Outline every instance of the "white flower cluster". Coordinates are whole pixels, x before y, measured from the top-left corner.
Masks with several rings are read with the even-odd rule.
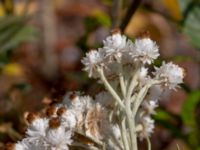
[[[94,138],[98,141],[103,139],[108,136],[108,133],[112,132],[112,129],[108,122],[108,117],[106,109],[101,105],[104,104],[109,107],[110,102],[113,102],[112,98],[109,94],[105,92],[99,93],[94,101],[90,96],[81,96],[80,92],[68,92],[62,102],[55,105],[51,106],[46,110],[46,114],[41,117],[38,115],[32,113],[28,114],[27,118],[28,126],[26,133],[26,138],[19,142],[14,145],[14,150],[69,150],[69,145],[73,145],[73,138],[77,131],[77,135],[80,132],[88,138]]]
[[[127,96],[128,90],[133,90],[129,94],[129,99],[133,99],[131,104],[134,108],[137,98],[141,91],[143,95],[138,107],[135,115],[136,119],[135,122],[142,125],[142,130],[138,132],[138,136],[142,139],[149,136],[153,131],[154,126],[154,122],[151,118],[151,115],[156,113],[154,109],[158,106],[158,100],[163,91],[167,89],[176,89],[179,84],[183,82],[184,70],[171,62],[169,63],[163,63],[159,68],[155,67],[155,72],[149,72],[147,66],[153,63],[155,59],[157,59],[159,55],[159,49],[156,43],[149,38],[148,37],[135,39],[135,41],[133,42],[129,40],[123,35],[119,32],[117,32],[112,35],[106,38],[103,42],[103,47],[97,50],[92,51],[87,53],[85,58],[83,58],[82,63],[85,65],[84,70],[89,72],[89,77],[98,78],[103,81],[108,91],[117,99],[116,96],[110,88],[112,88],[119,93],[119,89],[121,86],[121,94],[119,94],[121,101],[120,105],[123,106],[123,103],[127,107],[125,103]],[[99,61],[94,61],[90,60],[90,54],[95,52],[98,57],[92,58]],[[151,85],[146,90],[146,92],[143,91],[146,85]],[[109,87],[106,82],[108,82],[111,86]],[[104,73],[99,72],[100,69]],[[104,80],[106,77],[107,81]],[[133,82],[131,83],[132,78]],[[90,62],[90,66],[88,65]],[[102,75],[104,76],[102,79]]]
[[[79,92],[70,92],[66,94],[62,102],[50,107],[47,111],[46,117],[38,117],[34,115],[29,115],[28,119],[29,125],[26,134],[26,138],[16,144],[14,150],[67,150],[71,147],[79,147],[79,149],[87,149],[98,150],[102,149],[117,150],[137,150],[137,138],[144,139],[149,137],[153,131],[154,127],[154,121],[151,117],[151,115],[155,114],[155,108],[158,107],[158,101],[163,91],[167,89],[176,89],[179,84],[183,82],[184,73],[183,69],[171,62],[169,63],[163,63],[159,68],[155,67],[154,71],[148,69],[148,65],[152,64],[159,55],[159,50],[157,44],[149,38],[141,38],[137,39],[133,42],[119,32],[117,32],[112,35],[107,37],[103,42],[103,47],[96,50],[90,50],[82,60],[84,66],[84,70],[89,73],[89,77],[96,78],[104,85],[107,91],[103,91],[96,95],[94,99],[89,96],[84,96]]]

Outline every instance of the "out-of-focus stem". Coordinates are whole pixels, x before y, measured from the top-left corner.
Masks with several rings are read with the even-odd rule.
[[[124,32],[127,26],[133,15],[136,11],[137,9],[140,5],[142,1],[143,0],[132,0],[132,3],[131,3],[129,8],[128,9],[125,17],[124,18],[120,27],[121,31]]]
[[[44,52],[43,50],[44,58],[45,62],[44,63],[43,70],[45,75],[50,79],[54,78],[57,74],[57,58],[55,54],[55,49],[56,39],[56,28],[54,10],[54,1],[52,0],[43,0],[41,1],[42,17],[42,21],[44,33]]]
[[[120,21],[120,15],[122,3],[122,0],[113,0],[112,13],[112,28],[114,28],[119,27]]]
[[[151,150],[151,142],[149,138],[150,137],[146,137],[147,144],[148,146],[148,150]]]

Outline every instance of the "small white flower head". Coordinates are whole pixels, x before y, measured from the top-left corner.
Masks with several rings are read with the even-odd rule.
[[[70,130],[66,130],[64,127],[60,126],[61,127],[51,129],[50,128],[47,132],[46,140],[51,150],[67,150],[69,149],[68,146],[69,145],[72,143],[72,139],[71,138],[72,134]]]
[[[46,130],[48,126],[48,119],[46,118],[38,118],[34,119],[30,125],[28,127],[26,133],[29,137],[44,137],[46,134]]]
[[[158,101],[156,100],[147,100],[143,102],[142,105],[142,106],[144,110],[147,114],[155,114],[155,108],[159,107],[158,106]]]
[[[183,82],[184,74],[184,70],[180,67],[179,66],[174,64],[171,62],[167,63],[163,62],[162,66],[160,68],[156,68],[156,71],[154,73],[156,79],[161,80],[165,80],[164,85],[165,86],[169,88],[170,89],[176,89],[177,85]]]
[[[154,127],[154,122],[153,118],[152,120],[150,116],[145,116],[141,118],[141,123],[143,127],[142,131],[140,132],[139,133],[139,137],[141,140],[147,137],[150,137],[151,133],[153,133],[153,132],[155,125]]]
[[[147,79],[149,78],[148,73],[148,69],[144,67],[141,67],[138,74],[138,80],[140,85],[142,86],[151,80]]]
[[[76,126],[78,122],[80,122],[81,119],[82,121],[82,113],[72,109],[70,109],[66,110],[62,115],[61,118],[61,122],[62,126],[63,126],[69,129],[74,129]]]
[[[121,132],[119,126],[116,124],[115,124],[111,126],[111,129],[115,138],[115,139],[119,140],[121,137]]]
[[[154,60],[158,58],[159,54],[159,50],[157,44],[149,38],[144,38],[140,39],[136,39],[134,43],[131,48],[129,53],[135,61],[139,61],[138,60],[145,64],[148,63],[146,64],[151,64]]]
[[[144,67],[141,67],[139,74],[139,79],[142,80],[146,77],[148,73],[148,69]]]
[[[81,61],[85,67],[84,67],[83,71],[84,69],[87,73],[88,71],[89,77],[94,77],[94,78],[98,77],[97,71],[97,67],[99,66],[103,66],[104,64],[104,53],[102,49],[98,49],[100,50],[92,50],[87,53],[86,52],[86,57],[84,57]]]
[[[80,96],[80,93],[78,92],[69,92],[69,94],[68,92],[64,98],[63,103],[63,104],[67,105],[67,108],[76,110],[77,111],[83,112],[90,108],[91,106],[92,108],[93,103],[93,99],[89,96]]]
[[[46,141],[41,141],[45,139],[40,140],[42,139],[39,140],[38,138],[37,140],[33,138],[24,138],[23,140],[15,144],[15,146],[14,150],[47,150],[47,146],[45,142]]]
[[[94,137],[101,140],[102,139],[103,139],[108,130],[109,125],[108,122],[107,113],[105,109],[98,103],[96,105],[89,110],[88,111],[85,119],[85,123],[86,135],[93,137]]]
[[[27,150],[28,149],[27,145],[23,142],[17,142],[14,147],[14,150]]]
[[[103,41],[104,47],[111,49],[112,49],[116,50],[123,49],[126,47],[126,36],[122,35],[121,35],[120,31],[118,31],[114,33],[110,36],[109,36]]]

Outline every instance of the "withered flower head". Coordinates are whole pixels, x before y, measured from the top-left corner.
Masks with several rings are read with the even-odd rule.
[[[59,118],[57,117],[53,117],[55,118],[51,118],[49,121],[49,127],[52,128],[58,128],[60,126],[60,122],[61,123]]]

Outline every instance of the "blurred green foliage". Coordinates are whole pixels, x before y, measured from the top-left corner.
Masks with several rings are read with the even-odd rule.
[[[182,23],[183,27],[183,32],[189,37],[192,44],[199,50],[200,50],[200,41],[199,43],[200,35],[200,1],[198,0],[178,0],[180,1],[180,5],[182,9],[183,17]]]
[[[30,41],[36,40],[37,36],[38,36],[37,31],[35,28],[29,25],[27,25],[28,18],[25,16],[17,16],[10,15],[0,18],[0,63],[3,64],[8,62],[9,60],[9,58],[13,51],[14,50],[20,46],[23,43]]]
[[[4,11],[4,15],[0,17],[0,67],[2,68],[4,64],[10,63],[9,62],[10,58],[15,50],[22,44],[26,42],[28,42],[36,40],[38,36],[38,31],[32,26],[27,24],[30,18],[30,16],[27,16],[26,12],[30,1],[27,1],[25,7],[24,5],[24,10],[22,14],[20,15],[16,15],[15,12],[15,1],[13,0],[1,0],[0,3],[2,6]]]

